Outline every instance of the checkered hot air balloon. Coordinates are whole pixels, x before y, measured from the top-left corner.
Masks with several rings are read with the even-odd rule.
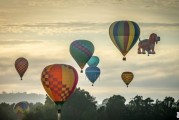
[[[16,104],[15,103],[14,110],[14,111],[18,120],[22,120],[25,114],[25,113],[29,112],[30,108],[28,102],[24,101],[20,102]]]
[[[134,76],[132,72],[123,72],[121,76],[122,79],[127,86],[128,88],[129,83],[133,80]]]
[[[94,52],[94,47],[93,43],[87,40],[76,40],[72,42],[70,46],[70,53],[71,55],[77,63],[81,69],[81,73],[84,71],[82,70],[86,64],[92,56]]]
[[[22,81],[22,78],[28,67],[28,62],[26,58],[21,57],[19,58],[15,61],[15,67],[18,73],[21,78]]]
[[[117,21],[113,23],[110,26],[109,30],[109,34],[111,39],[114,44],[122,54],[124,56],[123,59],[124,60],[126,60],[125,56],[136,43],[140,35],[140,29],[137,23],[136,23],[132,21]]]
[[[53,65],[46,66],[42,72],[41,77],[41,81],[44,88],[47,93],[53,101],[54,101],[58,108],[58,112],[59,114],[60,115],[62,104],[63,106],[64,102],[68,99],[75,89],[78,81],[78,75],[76,70],[72,66],[64,64],[53,64]]]

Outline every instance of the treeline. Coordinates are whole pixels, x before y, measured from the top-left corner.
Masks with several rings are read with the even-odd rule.
[[[177,120],[176,115],[177,117],[177,110],[179,113],[179,100],[175,102],[174,98],[170,97],[166,97],[163,101],[158,100],[154,101],[153,99],[149,98],[143,99],[143,97],[138,95],[133,98],[128,104],[125,104],[126,99],[122,96],[118,95],[115,95],[107,99],[103,100],[103,104],[101,106],[97,106],[97,103],[94,97],[90,95],[87,91],[81,90],[79,87],[64,105],[62,108],[61,119],[62,120]],[[46,98],[45,104],[39,103],[35,103],[37,104],[30,103],[30,110],[29,112],[25,114],[25,116],[23,120],[57,120],[57,109],[53,102],[47,97]],[[14,104],[1,103],[0,106],[0,120],[17,120],[16,117],[15,113],[13,111]]]

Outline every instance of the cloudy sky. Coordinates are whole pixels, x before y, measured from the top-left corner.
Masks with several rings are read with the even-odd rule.
[[[90,92],[100,102],[105,98],[107,98],[115,94],[119,94],[125,97],[128,101],[136,95],[141,95],[145,97],[151,97],[154,99],[164,99],[165,96],[171,96],[179,100],[179,41],[179,17],[178,13],[179,9],[179,0],[123,0],[42,0],[1,0],[0,3],[0,82],[0,92],[4,91],[9,92],[22,92],[46,94],[41,84],[41,73],[44,67],[50,64],[59,63],[59,64],[63,63],[73,65],[79,72],[80,70],[76,63],[71,56],[69,52],[69,46],[72,41],[79,39],[86,39],[92,41],[95,47],[95,51],[94,55],[100,56],[100,61],[99,66],[101,70],[101,74],[100,79],[96,82],[94,87],[92,87],[90,82],[86,79],[85,74],[79,73],[79,82],[77,86]],[[161,41],[156,46],[156,55],[146,56],[148,55],[137,55],[137,43],[127,55],[127,61],[123,63],[121,54],[113,44],[110,39],[108,32],[109,27],[111,23],[118,20],[129,20],[137,22],[139,24],[141,31],[140,39],[148,38],[151,33],[155,32],[161,37]],[[14,67],[14,63],[17,58],[23,56],[29,60],[29,68],[24,76],[24,80],[21,81]],[[135,77],[127,89],[120,76],[123,71],[131,71],[134,73]]]

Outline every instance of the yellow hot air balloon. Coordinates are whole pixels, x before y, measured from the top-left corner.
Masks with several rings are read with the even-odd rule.
[[[122,79],[127,86],[128,88],[129,83],[133,80],[134,76],[132,72],[123,72],[121,76]]]

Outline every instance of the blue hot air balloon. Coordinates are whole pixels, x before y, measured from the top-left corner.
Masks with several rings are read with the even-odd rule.
[[[91,67],[96,67],[99,63],[99,58],[96,56],[92,56],[88,62],[88,65]]]
[[[92,82],[92,87],[94,83],[98,78],[99,76],[101,71],[100,70],[98,67],[88,67],[87,69],[86,67],[85,73],[87,77],[89,80],[90,81]]]

